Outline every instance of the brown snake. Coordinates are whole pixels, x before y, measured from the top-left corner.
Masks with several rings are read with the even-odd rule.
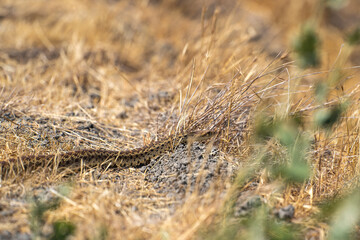
[[[8,161],[0,161],[0,178],[10,171],[18,172],[25,169],[34,168],[48,165],[51,160],[55,161],[58,167],[65,167],[74,164],[79,164],[83,162],[87,167],[94,167],[105,164],[113,164],[120,168],[139,167],[149,164],[152,159],[159,156],[164,153],[169,151],[180,144],[185,143],[192,139],[199,141],[205,140],[214,135],[213,132],[208,131],[206,132],[195,132],[176,135],[178,136],[171,136],[151,143],[143,147],[127,150],[120,151],[106,150],[97,150],[87,149],[56,154],[46,155],[32,155],[9,159]]]

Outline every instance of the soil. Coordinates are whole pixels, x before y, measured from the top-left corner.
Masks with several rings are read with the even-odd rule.
[[[186,193],[192,193],[196,191],[201,194],[205,193],[210,188],[211,184],[216,177],[224,177],[234,172],[234,168],[231,168],[226,161],[220,161],[220,155],[218,150],[215,146],[209,149],[208,150],[206,144],[196,142],[188,146],[184,144],[178,146],[172,154],[163,156],[152,160],[150,164],[141,168],[142,172],[146,173],[145,179],[150,182],[154,183],[154,188],[160,193],[166,194],[169,197],[174,197],[177,199],[182,199]]]
[[[173,151],[159,157],[152,159],[151,163],[138,169],[134,169],[134,175],[143,175],[145,182],[149,183],[155,190],[158,194],[170,199],[175,200],[167,206],[170,213],[174,213],[177,207],[184,203],[187,195],[196,192],[201,195],[212,187],[216,187],[216,183],[219,178],[226,178],[234,174],[236,169],[234,166],[225,161],[215,144],[211,142],[206,143],[195,142],[187,144],[180,144]],[[55,145],[64,150],[71,148],[71,143],[78,142],[77,146],[73,146],[71,150],[91,147],[104,148],[106,144],[99,145],[93,142],[103,142],[108,139],[111,144],[115,138],[120,139],[127,139],[120,132],[110,127],[106,127],[84,121],[71,122],[71,131],[65,130],[68,123],[65,119],[51,119],[42,117],[26,116],[21,117],[9,114],[5,114],[1,120],[1,126],[0,130],[4,135],[10,121],[17,124],[15,130],[19,136],[26,136],[29,140],[26,147],[31,149],[36,147],[40,151],[47,151],[50,147]],[[0,197],[0,222],[7,221],[14,218],[17,213],[22,207],[29,208],[29,201],[27,194],[12,194]],[[38,185],[26,190],[31,193],[33,198],[37,198],[42,201],[50,201],[55,197],[50,191],[59,185],[53,182],[52,184]],[[98,173],[98,179],[110,179],[121,187],[122,185],[126,184],[126,178],[120,177],[117,173],[123,171],[127,173],[128,169],[121,170],[113,169],[107,174],[102,174],[100,169],[94,173]],[[0,239],[31,239],[31,234],[19,231],[4,231],[0,233]],[[132,135],[138,137],[139,133],[135,131]],[[10,202],[17,203],[16,205],[6,204]],[[24,219],[25,223],[30,219]],[[79,138],[85,141],[78,141]],[[29,129],[33,130],[29,134]]]

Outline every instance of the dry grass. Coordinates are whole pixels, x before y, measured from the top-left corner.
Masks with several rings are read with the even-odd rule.
[[[359,93],[357,64],[359,64],[358,49],[341,49],[340,44],[347,22],[343,20],[343,30],[333,25],[331,21],[339,16],[352,18],[360,6],[352,1],[348,7],[336,13],[328,9],[320,11],[320,36],[326,39],[321,50],[322,65],[318,69],[300,70],[294,63],[290,43],[303,20],[317,11],[317,5],[310,0],[295,4],[280,0],[268,5],[258,1],[242,1],[241,5],[228,1],[210,1],[205,5],[188,1],[138,1],[52,0],[16,1],[10,0],[0,3],[0,82],[2,88],[0,94],[0,161],[21,155],[51,153],[88,148],[117,150],[141,146],[160,135],[167,135],[186,129],[212,129],[219,132],[215,143],[222,152],[221,158],[232,166],[245,170],[237,179],[246,178],[234,184],[234,178],[216,181],[205,194],[189,193],[181,202],[164,194],[159,194],[145,178],[145,174],[137,169],[87,169],[74,173],[71,169],[59,172],[54,169],[27,170],[15,176],[3,178],[0,183],[0,233],[6,230],[15,233],[30,232],[28,217],[31,210],[31,196],[48,199],[59,197],[63,200],[58,208],[46,213],[46,224],[62,219],[76,224],[75,239],[101,239],[104,234],[110,239],[201,239],[208,234],[204,229],[211,229],[222,221],[227,202],[240,192],[262,196],[270,207],[278,208],[292,204],[296,210],[292,223],[300,225],[304,236],[314,234],[323,240],[329,224],[312,217],[319,211],[317,203],[345,194],[358,185],[359,167]],[[254,125],[260,111],[283,119],[300,112],[304,118],[304,131],[313,138],[309,159],[312,175],[306,183],[290,185],[273,178],[258,159],[259,145],[254,138]],[[350,98],[351,104],[339,122],[327,133],[313,126],[313,113],[323,106],[330,106]],[[323,105],[314,100],[314,83],[332,76],[335,66],[343,70],[340,84],[331,86],[330,94]],[[273,156],[282,156],[283,150],[277,142],[270,141],[260,147]],[[68,195],[61,193],[58,186],[68,186],[71,190]],[[244,177],[253,172],[251,180]]]

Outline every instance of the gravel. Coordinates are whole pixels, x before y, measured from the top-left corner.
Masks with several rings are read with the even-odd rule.
[[[233,173],[235,169],[230,167],[230,166],[226,161],[222,161],[220,155],[219,151],[215,146],[210,149],[206,149],[206,144],[194,142],[189,149],[187,145],[183,144],[179,145],[172,153],[152,160],[150,164],[139,169],[146,174],[145,180],[146,180],[154,184],[155,189],[157,189],[158,193],[165,193],[167,197],[175,197],[177,200],[183,198],[186,193],[192,193],[197,190],[199,194],[205,193],[210,187],[213,182],[217,179],[228,176]]]

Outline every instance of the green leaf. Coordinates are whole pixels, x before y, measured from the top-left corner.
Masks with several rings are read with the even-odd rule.
[[[327,83],[325,82],[320,82],[315,85],[315,97],[317,101],[321,103],[325,102],[326,99],[329,92],[329,87]]]
[[[70,222],[64,221],[58,221],[53,223],[53,233],[51,237],[50,236],[50,240],[65,240],[70,236],[74,234],[76,228],[74,224]]]
[[[307,163],[303,161],[302,162],[294,161],[290,164],[290,166],[285,169],[284,172],[285,175],[287,179],[287,181],[294,182],[303,182],[309,178],[310,174],[310,169]]]
[[[360,219],[360,209],[359,205],[360,199],[360,191],[357,189],[341,203],[333,214],[333,218],[331,222],[329,233],[329,239],[331,240],[354,239],[354,238],[350,237],[355,230],[356,225]]]
[[[258,117],[256,122],[255,125],[255,135],[258,139],[263,140],[267,140],[273,136],[274,131],[275,127],[274,124],[274,120],[270,117],[262,115]]]
[[[279,140],[281,144],[287,147],[289,147],[293,146],[295,141],[298,134],[298,129],[297,129],[292,125],[290,123],[284,122],[279,122],[275,132],[275,137]]]
[[[348,0],[326,0],[326,4],[331,8],[335,10],[341,9],[342,8],[347,4]]]
[[[318,50],[320,43],[318,36],[314,28],[308,23],[303,26],[299,35],[295,40],[293,46],[294,50],[297,55],[299,65],[301,68],[305,68],[316,67],[319,65],[320,61],[318,54]]]
[[[347,35],[347,39],[346,40],[349,45],[356,45],[360,44],[360,27],[357,27],[356,29]]]
[[[346,109],[348,105],[347,101],[346,103],[336,105],[330,108],[326,109],[321,109],[316,112],[315,111],[314,118],[315,122],[319,127],[329,129],[337,122],[338,122],[342,114]]]

